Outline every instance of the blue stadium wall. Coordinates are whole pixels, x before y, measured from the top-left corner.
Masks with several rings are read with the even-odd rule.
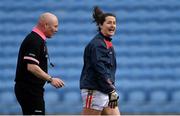
[[[116,50],[118,67],[116,75],[116,82],[117,90],[120,96],[120,100],[119,104],[121,112],[125,114],[180,114],[180,29],[180,0],[1,0],[0,3],[0,114],[21,114],[21,110],[19,105],[16,100],[13,89],[17,57],[20,44],[24,38],[31,30],[37,22],[38,18],[41,13],[49,11],[57,15],[59,19],[59,31],[52,39],[48,41],[49,52],[51,59],[55,64],[55,68],[49,68],[49,73],[53,76],[59,76],[65,81],[66,85],[63,89],[56,89],[49,85],[45,85],[46,92],[45,90],[46,110],[47,114],[80,114],[82,108],[82,104],[79,87],[79,79],[83,63],[83,53],[85,45],[87,44],[96,33],[96,26],[92,22],[92,10],[94,5],[99,5],[105,12],[114,12],[117,16],[117,30],[116,34],[113,38],[113,43]]]

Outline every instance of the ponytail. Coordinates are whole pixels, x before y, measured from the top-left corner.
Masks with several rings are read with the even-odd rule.
[[[95,6],[93,10],[93,18],[94,18],[93,22],[96,22],[97,25],[101,24],[101,20],[103,16],[104,13],[103,12],[98,6]]]

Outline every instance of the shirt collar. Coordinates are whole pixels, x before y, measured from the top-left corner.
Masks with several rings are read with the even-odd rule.
[[[112,39],[112,38],[105,36],[100,32],[98,33],[105,39],[109,41],[113,40]]]
[[[36,27],[34,27],[32,31],[36,33],[44,40],[46,40],[46,37],[44,33]]]

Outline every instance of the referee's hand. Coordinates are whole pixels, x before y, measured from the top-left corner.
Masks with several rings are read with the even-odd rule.
[[[60,88],[64,86],[65,85],[63,81],[61,79],[53,77],[51,82],[49,83],[56,88]]]

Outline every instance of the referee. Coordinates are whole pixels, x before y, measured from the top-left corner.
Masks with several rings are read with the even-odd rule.
[[[16,74],[15,81],[15,86],[14,88],[16,97],[22,109],[23,115],[45,115],[44,89],[43,87],[47,81],[49,83],[56,88],[60,88],[64,86],[64,82],[61,79],[52,77],[46,72],[48,72],[47,65],[48,53],[46,43],[46,39],[49,38],[55,34],[58,30],[58,20],[56,16],[54,14],[46,12],[40,15],[37,25],[33,28],[32,32],[27,35],[22,43],[20,47],[17,64]]]

